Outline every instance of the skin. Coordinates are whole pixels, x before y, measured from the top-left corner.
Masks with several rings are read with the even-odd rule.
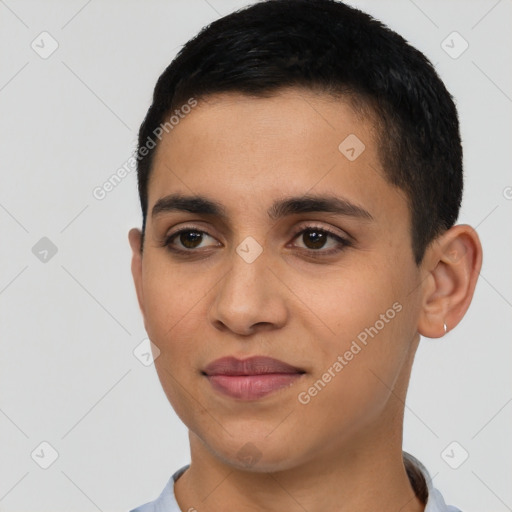
[[[148,191],[149,210],[142,253],[140,229],[131,229],[132,273],[147,334],[160,352],[154,363],[163,388],[178,416],[190,430],[191,466],[174,485],[180,509],[255,511],[419,511],[425,509],[412,490],[402,463],[402,432],[404,404],[413,359],[421,335],[434,339],[444,334],[443,323],[453,330],[470,305],[483,255],[477,234],[470,226],[456,225],[430,244],[422,264],[416,267],[411,246],[410,219],[406,195],[386,181],[378,156],[372,120],[359,117],[347,103],[309,90],[290,88],[263,99],[228,92],[206,98],[163,139],[157,151]],[[255,355],[272,356],[307,372],[294,384],[256,401],[237,400],[217,393],[200,371],[214,359],[230,355],[243,359]],[[271,221],[266,212],[275,199],[302,194],[335,194],[368,211],[374,220],[322,212],[299,213]],[[299,403],[298,394],[309,389],[350,347],[352,342],[397,302],[403,307],[308,404]],[[200,194],[223,204],[229,216],[224,220],[208,215],[177,211],[151,216],[152,207],[161,198],[177,191],[185,195]],[[165,237],[183,227],[208,233],[194,245],[178,235],[171,244],[191,253],[179,257],[164,246]],[[312,225],[351,239],[352,245],[344,246],[328,236],[323,246],[301,230]],[[352,162],[337,147],[351,133],[365,143],[365,150]],[[248,235],[254,238],[264,251],[249,264],[235,250]],[[243,446],[254,458],[245,463],[238,455]],[[325,255],[336,247],[342,248],[337,254]]]

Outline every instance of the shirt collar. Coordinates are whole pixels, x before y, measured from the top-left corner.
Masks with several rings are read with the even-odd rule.
[[[441,493],[433,487],[432,480],[426,468],[414,457],[404,451],[404,458],[407,458],[417,467],[424,477],[427,484],[428,492],[428,498],[424,512],[462,512],[454,507],[446,505]],[[176,471],[169,480],[166,485],[160,496],[153,502],[154,508],[148,510],[148,512],[153,511],[166,510],[170,512],[180,512],[174,493],[174,484],[179,477],[190,467],[189,463]]]

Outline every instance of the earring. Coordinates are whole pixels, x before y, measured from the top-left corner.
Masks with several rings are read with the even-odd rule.
[[[445,334],[446,334],[448,329],[446,323],[443,323],[444,333]]]

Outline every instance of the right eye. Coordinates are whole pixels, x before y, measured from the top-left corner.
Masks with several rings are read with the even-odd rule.
[[[200,244],[207,238],[215,239],[207,233],[205,231],[190,227],[185,227],[167,236],[163,244],[166,247],[171,251],[179,253],[189,253],[194,252],[195,249],[202,248]],[[178,246],[175,242],[180,244]],[[220,244],[213,244],[217,246]]]

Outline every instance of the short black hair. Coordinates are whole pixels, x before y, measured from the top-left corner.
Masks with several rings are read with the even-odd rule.
[[[462,152],[457,111],[453,99],[428,59],[402,37],[368,14],[336,0],[265,0],[247,6],[209,24],[184,46],[159,78],[154,90],[153,101],[139,130],[137,159],[138,185],[143,217],[142,234],[145,230],[148,203],[147,194],[152,165],[157,145],[153,138],[171,113],[182,106],[217,93],[236,92],[256,97],[268,97],[286,87],[301,87],[347,99],[361,111],[371,112],[376,127],[378,153],[387,181],[405,191],[411,216],[411,239],[415,262],[419,265],[430,242],[456,222],[461,204],[463,184]]]

